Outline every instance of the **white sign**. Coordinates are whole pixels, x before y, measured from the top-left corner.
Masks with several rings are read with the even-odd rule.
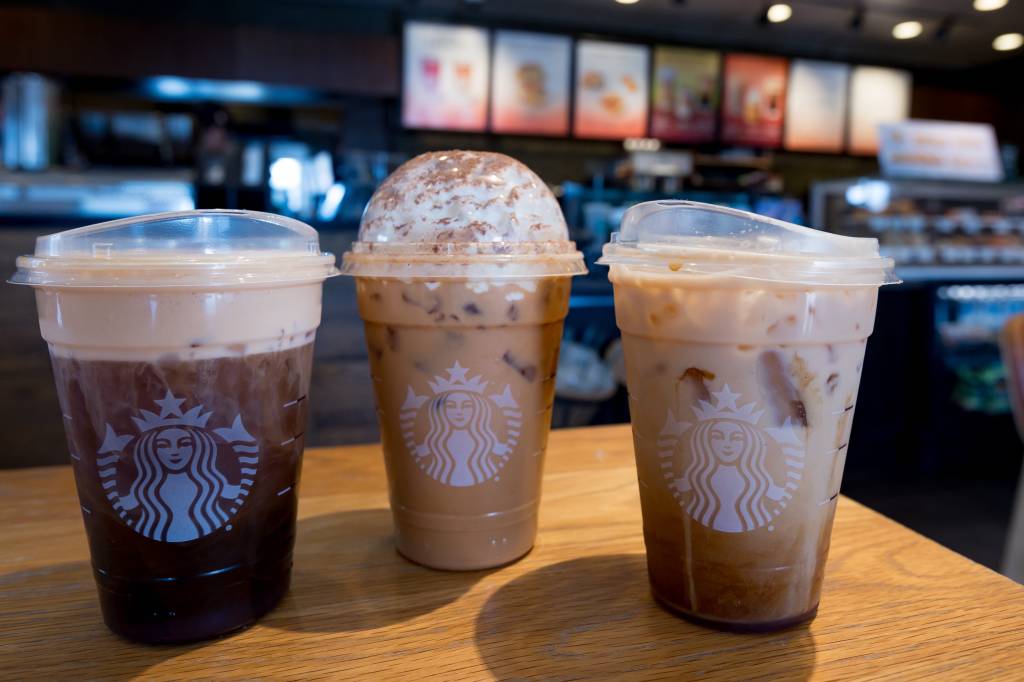
[[[491,100],[491,125],[494,132],[566,136],[569,128],[570,94],[570,71],[572,60],[572,41],[569,37],[513,31],[497,31],[495,35]]]
[[[838,63],[796,59],[791,62],[785,116],[784,147],[791,150],[838,153],[842,151],[847,104],[846,100],[850,71],[849,65]]]
[[[410,22],[405,25],[402,112],[403,123],[406,127],[474,131],[484,131],[486,124],[489,63],[489,38],[487,30],[474,27]]]
[[[878,150],[878,128],[879,124],[899,122],[908,119],[910,110],[912,79],[909,72],[872,66],[855,66],[850,77],[850,98],[848,124],[848,152],[859,155],[875,155]]]
[[[918,120],[879,125],[879,161],[883,174],[893,177],[901,177],[998,182],[1003,180],[1003,169],[994,131],[989,124]]]
[[[576,65],[574,133],[578,138],[623,139],[631,137],[642,137],[646,134],[648,118],[648,47],[640,45],[587,40],[581,40],[576,43]]]

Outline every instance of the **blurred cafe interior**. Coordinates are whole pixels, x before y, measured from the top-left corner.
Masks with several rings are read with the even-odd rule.
[[[841,234],[877,237],[904,283],[881,290],[876,331],[868,348],[843,492],[991,568],[1011,572],[1007,547],[1023,454],[998,337],[1008,318],[1024,312],[1024,186],[1019,179],[1024,131],[1024,0],[543,0],[270,0],[143,3],[124,0],[0,2],[0,259],[10,272],[38,235],[129,215],[196,208],[245,208],[290,215],[317,227],[326,250],[343,253],[356,234],[362,211],[378,184],[403,161],[426,150],[459,148],[503,151],[532,167],[554,190],[591,273],[575,280],[559,367],[554,427],[628,422],[621,356],[606,269],[592,264],[629,205],[658,198],[683,198],[731,206]],[[1,468],[65,463],[67,456],[46,348],[39,337],[32,291],[3,285],[0,369]],[[367,442],[378,438],[367,356],[350,277],[328,280],[323,321],[317,340],[309,445]]]

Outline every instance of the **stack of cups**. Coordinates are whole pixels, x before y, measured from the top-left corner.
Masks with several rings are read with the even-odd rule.
[[[891,261],[879,257],[877,240],[837,236],[729,209],[681,201],[648,202],[629,209],[600,262],[610,266],[617,321],[623,341],[650,579],[655,598],[686,617],[717,626],[736,629],[777,629],[812,618],[816,612],[868,335],[872,332],[879,285],[895,282]]]
[[[529,551],[535,540],[543,461],[550,424],[559,347],[572,276],[585,272],[581,255],[570,240],[558,203],[543,182],[521,163],[499,153],[445,152],[420,155],[395,171],[373,196],[364,215],[358,240],[344,258],[343,273],[355,276],[359,309],[364,322],[385,457],[398,551],[411,560],[431,567],[456,570],[482,569],[511,562]]]
[[[250,624],[278,603],[289,585],[314,336],[320,321],[322,281],[336,272],[333,255],[320,252],[316,232],[307,225],[278,216],[240,211],[198,211],[156,215],[95,225],[39,238],[34,256],[21,256],[13,282],[35,286],[41,330],[50,352],[104,619],[115,633],[144,642],[179,642],[212,637]]]

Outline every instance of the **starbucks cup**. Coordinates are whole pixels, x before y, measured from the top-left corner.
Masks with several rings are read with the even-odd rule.
[[[179,642],[216,636],[249,625],[277,604],[289,585],[314,336],[320,321],[322,281],[335,273],[333,255],[320,252],[316,231],[300,222],[264,213],[220,210],[160,214],[99,224],[38,238],[35,255],[21,257],[12,282],[35,287],[42,336],[48,343],[104,620],[115,633],[143,642]]]
[[[504,155],[478,152],[440,152],[419,156],[396,170],[373,196],[362,220],[358,241],[344,258],[343,273],[354,276],[374,383],[398,551],[414,562],[439,569],[472,570],[507,564],[529,551],[535,540],[543,461],[550,424],[559,345],[568,304],[571,276],[585,272],[581,255],[570,240],[559,206],[547,187],[524,165]]]
[[[645,202],[628,210],[599,262],[610,266],[617,321],[623,340],[650,581],[654,595],[665,606],[689,619],[727,629],[771,630],[808,620],[816,613],[867,340],[873,328],[878,287],[895,281],[890,260],[879,257],[877,240],[837,236],[735,210],[684,201]]]

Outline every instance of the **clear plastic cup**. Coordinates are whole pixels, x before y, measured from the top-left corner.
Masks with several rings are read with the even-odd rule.
[[[249,625],[278,603],[289,585],[314,336],[320,321],[322,280],[336,273],[333,255],[320,252],[316,231],[301,222],[265,213],[219,210],[158,214],[94,225],[38,238],[35,255],[21,257],[12,282],[35,287],[42,336],[48,343],[104,620],[115,633],[143,642],[176,642],[209,638]]]
[[[684,201],[659,201],[631,207],[599,262],[610,266],[617,322],[622,333],[650,580],[656,599],[685,617],[717,627],[770,631],[809,619],[816,613],[867,339],[873,328],[878,287],[895,281],[890,260],[879,257],[877,240],[842,237],[730,209]]]
[[[470,570],[502,565],[523,556],[534,544],[544,456],[550,426],[559,348],[572,275],[585,272],[582,257],[568,237],[561,211],[547,187],[521,163],[497,153],[443,152],[419,156],[396,171],[374,196],[364,216],[359,239],[344,257],[342,273],[355,276],[359,310],[364,323],[388,477],[398,552],[415,562],[439,569]]]

